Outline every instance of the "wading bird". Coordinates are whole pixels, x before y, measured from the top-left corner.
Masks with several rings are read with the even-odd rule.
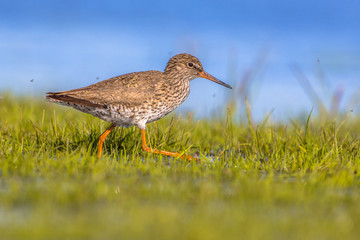
[[[162,118],[178,107],[188,97],[190,90],[190,81],[196,78],[205,78],[231,89],[231,86],[225,83],[205,72],[201,63],[197,58],[189,54],[179,54],[172,57],[168,62],[164,72],[158,71],[150,71],[136,72],[122,75],[105,80],[86,87],[67,91],[47,93],[46,99],[49,101],[72,107],[80,111],[87,113],[111,123],[111,126],[100,136],[98,146],[98,152],[97,156],[100,157],[103,143],[108,134],[117,126],[123,126],[128,127],[134,125],[138,126],[141,130],[142,138],[142,147],[144,151],[177,157],[179,153],[153,149],[147,146],[145,132],[146,124]],[[189,160],[193,160],[195,157],[185,156]]]

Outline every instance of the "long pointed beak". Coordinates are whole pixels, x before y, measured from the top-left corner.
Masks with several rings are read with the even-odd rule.
[[[200,71],[200,75],[203,79],[204,78],[208,79],[214,82],[224,86],[230,89],[232,89],[232,87],[216,78],[204,71],[202,71],[201,73]]]

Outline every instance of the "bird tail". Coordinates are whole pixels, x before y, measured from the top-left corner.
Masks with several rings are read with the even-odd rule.
[[[106,105],[94,103],[90,101],[85,99],[81,99],[68,95],[64,92],[48,92],[46,96],[46,100],[50,102],[53,102],[65,105],[75,105],[91,107],[96,108],[106,108]]]

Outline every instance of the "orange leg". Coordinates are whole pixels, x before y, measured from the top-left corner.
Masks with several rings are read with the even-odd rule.
[[[151,148],[147,146],[146,141],[145,130],[143,129],[141,129],[142,139],[142,149],[145,151],[155,153],[159,153],[165,155],[176,157],[180,156],[182,154],[178,153],[171,152],[155,149],[151,149]],[[198,161],[199,159],[188,155],[184,155],[180,158],[185,158],[190,161],[194,160]]]
[[[98,152],[97,156],[99,159],[102,152],[102,149],[103,143],[108,134],[115,128],[115,125],[112,125],[100,136],[98,144]]]

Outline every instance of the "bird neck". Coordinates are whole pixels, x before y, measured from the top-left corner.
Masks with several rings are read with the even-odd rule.
[[[166,79],[168,79],[174,82],[188,82],[192,80],[193,78],[193,77],[187,74],[181,73],[183,72],[178,71],[174,68],[169,68],[171,69],[166,68],[164,72]]]

